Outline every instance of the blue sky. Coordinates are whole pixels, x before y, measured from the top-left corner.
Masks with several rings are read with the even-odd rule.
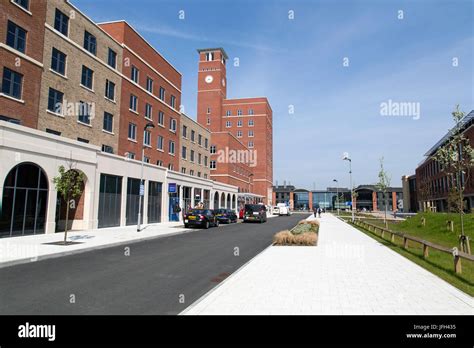
[[[197,87],[197,48],[224,47],[231,60],[228,64],[228,97],[268,96],[273,109],[274,123],[274,182],[286,180],[299,187],[326,189],[336,177],[342,186],[349,186],[348,164],[342,161],[342,152],[350,152],[352,160],[355,184],[369,184],[377,181],[380,157],[384,157],[387,171],[392,175],[392,186],[401,186],[401,175],[412,174],[425,153],[452,125],[450,113],[458,103],[466,113],[474,109],[474,25],[474,2],[470,0],[412,0],[406,1],[384,0],[267,1],[243,0],[73,0],[74,4],[97,22],[124,19],[133,26],[183,74],[183,103],[186,113],[195,118]],[[380,115],[380,104],[388,101],[420,103],[421,113],[419,121],[409,117],[390,117]],[[233,58],[239,58],[240,67],[233,67]],[[342,66],[344,57],[349,58],[349,67]],[[290,10],[294,11],[294,19],[287,18]],[[182,9],[185,15],[184,21],[178,17]],[[452,67],[455,56],[459,63],[457,67]],[[289,113],[289,105],[294,105],[294,114]],[[398,19],[399,10],[403,11],[403,20]]]

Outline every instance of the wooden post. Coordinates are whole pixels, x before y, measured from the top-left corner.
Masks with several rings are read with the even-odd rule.
[[[454,232],[454,222],[450,220],[449,219],[446,223],[447,232],[448,231]]]
[[[454,258],[454,267],[455,273],[460,274],[462,273],[462,270],[461,259],[459,255],[455,255]]]
[[[395,234],[392,233],[391,236],[391,242],[395,244]]]
[[[408,249],[408,239],[405,237],[403,237],[404,242],[403,240],[404,249]]]
[[[427,218],[423,217],[421,219],[421,224],[424,228],[426,225],[426,219]]]
[[[465,236],[466,240],[467,253],[470,255],[471,255],[470,241],[469,236]]]
[[[382,231],[381,234],[382,239],[383,239],[385,234],[385,230],[383,229],[380,230]]]
[[[429,247],[425,244],[423,244],[423,256],[425,259],[428,258],[429,254]]]

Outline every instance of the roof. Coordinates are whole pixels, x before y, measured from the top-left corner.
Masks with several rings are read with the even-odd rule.
[[[219,48],[211,48],[197,49],[198,54],[199,53],[215,51],[221,51],[221,52],[226,60],[228,59],[228,56],[224,49],[221,47],[217,47]]]
[[[429,150],[425,155],[426,157],[430,157],[443,145],[449,140],[452,134],[453,129],[450,129],[446,135],[444,136],[432,147]],[[467,115],[459,121],[459,124],[462,130],[466,129],[473,124],[474,124],[474,110]]]

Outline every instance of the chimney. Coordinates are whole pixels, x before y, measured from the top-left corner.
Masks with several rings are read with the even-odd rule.
[[[284,187],[286,190],[286,180],[284,180]]]

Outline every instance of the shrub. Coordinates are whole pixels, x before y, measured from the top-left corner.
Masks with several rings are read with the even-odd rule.
[[[274,244],[278,246],[317,246],[318,235],[312,232],[295,235],[288,231],[282,231],[275,235],[274,240]]]

